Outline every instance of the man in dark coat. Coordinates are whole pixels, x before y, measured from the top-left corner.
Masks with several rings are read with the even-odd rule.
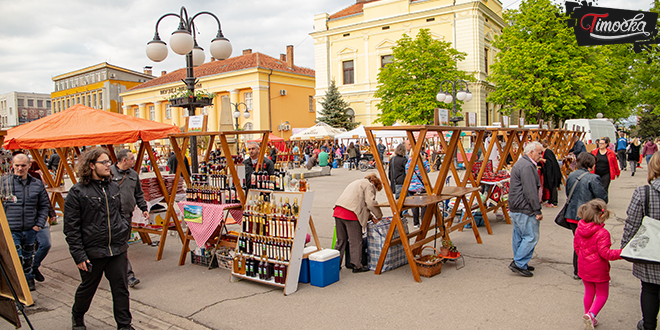
[[[549,149],[547,141],[543,140],[541,143],[543,146],[543,155],[541,159],[541,168],[543,179],[543,185],[549,192],[549,198],[546,207],[557,207],[558,201],[558,194],[557,189],[561,184],[562,173],[559,164],[553,151]]]
[[[177,170],[178,165],[178,161],[174,152],[171,152],[168,161],[169,174],[175,174]],[[189,175],[191,175],[190,166],[187,158],[184,155],[184,163]]]
[[[259,154],[260,148],[259,143],[255,142],[247,142],[248,153],[249,157],[244,160],[243,163],[245,166],[245,174],[246,186],[249,188],[254,188],[251,184],[251,174],[255,171],[255,167],[258,161]],[[262,164],[265,168],[268,174],[271,175],[274,173],[274,164],[271,160],[264,156]]]
[[[13,157],[13,165],[14,174],[3,178],[2,187],[11,187],[14,200],[3,200],[3,205],[13,240],[27,280],[30,291],[35,291],[34,275],[32,270],[34,247],[37,232],[45,227],[49,210],[49,199],[43,183],[28,174],[29,166],[29,159],[25,154],[19,153]]]

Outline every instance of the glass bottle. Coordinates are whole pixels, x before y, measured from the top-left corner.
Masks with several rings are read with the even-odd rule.
[[[299,185],[299,189],[297,189],[301,192],[306,192],[307,190],[307,181],[308,180],[304,179],[304,175],[305,174],[301,173],[301,177],[298,183]]]

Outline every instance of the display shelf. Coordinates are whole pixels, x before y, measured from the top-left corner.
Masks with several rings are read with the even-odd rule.
[[[279,287],[287,289],[286,288],[286,284],[275,283],[274,279],[268,280],[264,280],[260,279],[257,277],[252,277],[232,272],[232,282],[234,282],[238,279],[244,279],[256,282],[265,284]],[[288,281],[288,271],[287,273],[287,283]],[[296,280],[297,282],[297,277]]]

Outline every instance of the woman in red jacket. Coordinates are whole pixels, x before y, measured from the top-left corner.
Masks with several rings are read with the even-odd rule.
[[[602,137],[598,142],[598,149],[593,150],[592,154],[596,156],[597,160],[595,167],[594,173],[600,176],[604,189],[608,192],[610,181],[616,179],[620,174],[620,170],[618,166],[617,156],[612,150],[608,149],[609,142],[610,142],[608,137]]]
[[[585,329],[592,329],[597,324],[596,317],[608,299],[610,275],[610,267],[609,260],[615,260],[620,259],[621,249],[611,250],[611,239],[610,234],[604,227],[604,223],[610,216],[606,203],[600,199],[594,199],[580,206],[578,213],[578,217],[582,218],[575,233],[574,242],[574,248],[578,256],[578,274],[582,278],[585,291],[583,302],[585,313],[583,317],[585,324]]]

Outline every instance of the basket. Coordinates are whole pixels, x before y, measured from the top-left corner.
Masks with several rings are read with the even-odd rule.
[[[190,251],[191,255],[191,263],[203,266],[205,266],[209,269],[217,268],[219,266],[215,257],[215,253],[213,253],[209,256],[202,256],[196,255],[194,251]]]
[[[420,256],[414,260],[418,270],[420,276],[431,277],[441,272],[443,258],[438,251],[434,248],[430,246],[424,246],[420,252]],[[425,248],[430,248],[434,250],[436,254],[430,255],[421,256],[421,254]],[[431,259],[435,258],[435,260]]]
[[[229,253],[229,249],[225,247],[220,247],[222,248],[218,248],[215,252],[216,259],[218,267],[229,270],[233,270],[233,257]]]

